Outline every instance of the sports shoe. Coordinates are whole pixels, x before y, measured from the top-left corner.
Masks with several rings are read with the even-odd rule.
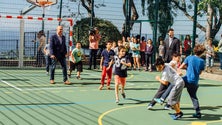
[[[153,109],[153,106],[152,105],[148,105],[147,110],[149,110]]]
[[[201,113],[197,113],[193,114],[193,117],[196,118],[201,118]]]
[[[177,120],[181,118],[183,115],[183,113],[181,112],[174,114],[173,118],[172,116],[173,120]]]
[[[164,108],[166,110],[172,110],[171,106],[167,105],[165,105]]]
[[[49,75],[49,72],[46,72],[46,75]]]
[[[101,89],[105,86],[101,85],[100,85],[98,89],[101,90],[103,90]]]
[[[111,87],[109,86],[107,86],[107,90],[111,90]]]
[[[162,105],[163,104],[163,100],[162,100],[159,98],[154,98],[154,101]]]
[[[126,98],[126,97],[125,93],[123,93],[121,94],[124,99]]]
[[[77,76],[75,77],[79,80],[81,80],[83,79],[79,76]]]
[[[64,82],[64,84],[69,85],[71,84],[71,82],[67,80]]]
[[[68,77],[71,78],[71,74],[68,74]]]
[[[117,103],[115,104],[119,104],[119,100],[117,98],[115,102]]]

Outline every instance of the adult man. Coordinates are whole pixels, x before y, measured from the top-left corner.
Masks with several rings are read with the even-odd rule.
[[[67,74],[67,70],[66,57],[68,56],[65,37],[63,34],[63,27],[58,25],[57,30],[55,35],[51,36],[50,41],[49,49],[50,51],[50,56],[52,60],[50,69],[50,82],[51,84],[55,84],[54,79],[54,75],[57,61],[59,61],[62,67],[63,77],[64,84],[70,84],[69,80],[68,82]]]
[[[178,40],[175,36],[174,38],[174,29],[170,28],[168,31],[169,38],[168,38],[163,42],[165,42],[165,46],[164,49],[165,47],[164,58],[165,62],[168,63],[172,60],[172,57],[173,53],[180,53],[180,43],[179,38]]]
[[[89,47],[90,51],[89,56],[89,68],[87,69],[91,70],[92,63],[93,61],[94,69],[96,69],[96,59],[97,53],[99,46],[99,42],[101,38],[101,34],[100,36],[99,31],[97,27],[95,27],[91,32],[90,30],[89,39]]]

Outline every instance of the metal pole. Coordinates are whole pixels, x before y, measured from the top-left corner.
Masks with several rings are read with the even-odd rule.
[[[155,20],[154,25],[153,38],[154,50],[153,61],[155,61],[156,54],[156,50],[157,46],[156,47],[157,43],[156,45],[157,37],[157,32],[158,18],[159,2],[159,0],[155,0],[155,8],[156,6],[155,13],[155,18],[154,22]]]
[[[192,55],[193,53],[193,49],[195,46],[196,33],[196,29],[197,17],[197,6],[199,2],[198,0],[195,0],[194,7],[194,15],[193,28],[193,32],[192,45]]]
[[[62,10],[62,2],[63,4],[62,0],[60,0],[60,6],[59,17],[61,20]],[[59,26],[61,23],[61,21],[59,21]]]
[[[42,21],[42,31],[44,31],[44,23],[45,11],[45,6],[41,7],[43,8],[43,12],[42,17],[43,18]]]

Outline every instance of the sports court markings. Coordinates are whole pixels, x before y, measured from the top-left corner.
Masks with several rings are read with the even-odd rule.
[[[22,89],[15,86],[11,84],[10,83],[3,80],[0,81],[8,85],[9,86],[10,86],[15,89],[20,91],[24,91]]]
[[[112,112],[124,109],[135,108],[136,107],[147,106],[147,104],[139,104],[141,105],[126,106],[125,107],[115,108],[107,111],[101,114],[98,118],[98,125],[104,125],[102,123],[102,119],[108,114]],[[208,125],[212,123],[218,123],[222,122],[222,120],[216,120],[212,121],[200,122],[198,121],[192,122],[189,124],[186,125]],[[191,104],[180,104],[183,105],[193,105]]]

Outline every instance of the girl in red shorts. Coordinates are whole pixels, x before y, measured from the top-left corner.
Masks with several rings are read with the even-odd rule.
[[[126,48],[123,46],[119,46],[118,49],[118,55],[114,56],[115,68],[114,73],[115,77],[114,75],[115,81],[115,91],[116,103],[119,103],[119,84],[121,87],[121,94],[124,99],[126,96],[124,90],[125,85],[126,81],[127,73],[127,67],[131,67],[131,64],[129,59],[127,58],[126,53]]]

